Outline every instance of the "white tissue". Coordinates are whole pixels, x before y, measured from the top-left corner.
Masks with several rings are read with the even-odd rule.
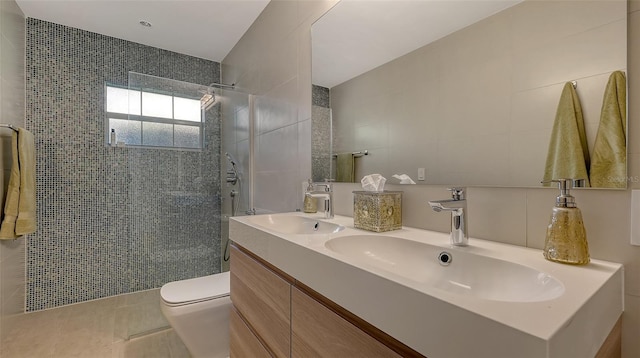
[[[399,185],[400,184],[416,184],[408,175],[404,174],[399,174],[401,175],[395,174],[392,176],[400,181]]]
[[[367,191],[380,192],[384,191],[384,187],[386,180],[382,175],[378,174],[372,174],[370,175],[364,176],[361,182],[363,190]]]

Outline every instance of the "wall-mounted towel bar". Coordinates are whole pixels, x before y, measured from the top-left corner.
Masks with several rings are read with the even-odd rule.
[[[0,127],[7,128],[11,129],[17,132],[18,130],[18,128],[10,124],[0,124]]]
[[[368,155],[368,150],[363,150],[365,151],[360,151],[354,152],[351,154],[355,157],[353,158],[357,158]],[[332,158],[337,158],[337,155],[333,153]]]

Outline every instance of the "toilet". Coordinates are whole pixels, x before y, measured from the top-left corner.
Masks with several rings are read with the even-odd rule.
[[[225,272],[208,276],[172,282],[163,285],[160,291],[161,299],[161,311],[194,358],[206,358],[229,357],[229,317],[231,305],[230,294],[230,272]]]

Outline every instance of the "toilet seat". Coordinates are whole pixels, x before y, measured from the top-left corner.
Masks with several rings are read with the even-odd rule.
[[[181,306],[201,302],[212,300],[223,297],[229,296],[230,292],[230,272],[226,272],[218,274],[172,282],[163,285],[160,291],[160,295],[163,303],[169,306]]]

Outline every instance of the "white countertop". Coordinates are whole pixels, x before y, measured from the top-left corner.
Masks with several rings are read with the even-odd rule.
[[[285,213],[272,215],[298,215],[346,226],[344,230],[330,234],[285,234],[251,223],[251,216],[230,218],[230,238],[288,274],[429,358],[448,357],[588,357],[594,355],[616,322],[623,310],[623,270],[620,264],[596,260],[585,266],[564,265],[545,260],[539,250],[471,238],[468,247],[450,247],[448,234],[405,227],[401,229],[379,234],[353,228],[353,218],[341,216],[328,220],[320,214]],[[334,237],[363,234],[391,236],[442,247],[453,254],[458,250],[517,263],[548,274],[561,281],[565,288],[565,293],[555,299],[539,302],[512,302],[496,301],[461,295],[438,289],[334,252],[325,247],[326,242]]]

